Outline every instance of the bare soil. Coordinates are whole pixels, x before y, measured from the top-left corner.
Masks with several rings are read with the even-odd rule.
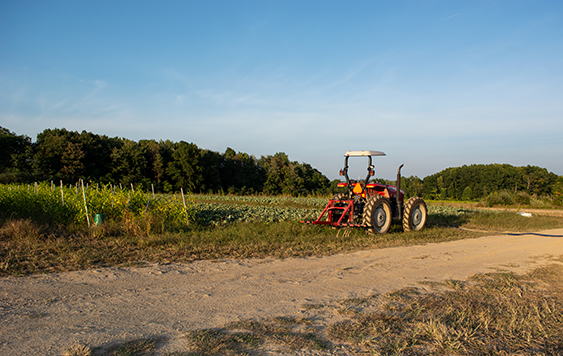
[[[549,236],[527,235],[518,236],[500,235],[442,243],[374,250],[316,258],[294,258],[282,260],[238,260],[200,261],[188,264],[151,264],[141,268],[107,268],[23,277],[5,277],[0,279],[0,355],[62,355],[65,349],[76,344],[100,347],[99,352],[117,343],[142,338],[161,338],[155,354],[187,351],[183,335],[190,330],[223,326],[228,323],[248,319],[261,319],[276,316],[306,317],[310,311],[307,305],[326,305],[348,298],[358,298],[391,292],[409,286],[421,286],[420,282],[467,279],[470,275],[501,269],[522,273],[563,256],[563,229],[540,232]],[[324,315],[323,323],[329,324],[339,320],[339,314]],[[339,354],[334,349],[327,354]]]

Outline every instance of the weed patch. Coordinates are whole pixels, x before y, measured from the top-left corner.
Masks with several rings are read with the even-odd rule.
[[[273,347],[289,350],[323,350],[328,348],[327,341],[306,326],[311,322],[304,319],[297,319],[289,317],[275,317],[270,319],[259,321],[250,320],[232,323],[223,328],[199,330],[191,332],[186,335],[187,342],[194,355],[243,354],[251,350],[259,350],[265,347]]]

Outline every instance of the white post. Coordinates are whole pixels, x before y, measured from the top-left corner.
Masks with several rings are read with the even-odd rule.
[[[90,223],[88,214],[87,203],[85,193],[84,187],[83,180],[81,180],[81,184],[82,188],[84,202],[85,208],[86,217],[88,225],[88,227],[90,227]]]
[[[185,209],[186,219],[187,225],[189,225],[189,222],[187,209],[184,195],[183,190],[183,188],[181,188],[181,192],[183,201],[184,211]]]
[[[63,207],[65,205],[64,203],[64,199],[63,184],[61,179],[60,181],[61,197]]]

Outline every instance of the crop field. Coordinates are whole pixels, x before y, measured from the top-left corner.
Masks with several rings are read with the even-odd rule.
[[[218,225],[230,222],[253,222],[260,221],[265,222],[314,220],[319,216],[328,202],[328,198],[294,197],[276,197],[242,196],[196,195],[192,197],[195,201],[194,205],[197,220],[202,223]],[[453,221],[477,212],[479,209],[457,207],[429,205],[429,216]]]
[[[96,215],[102,214],[106,223],[127,223],[135,219],[150,220],[154,228],[162,232],[188,228],[192,224],[211,227],[243,222],[262,223],[285,222],[295,222],[314,219],[319,216],[328,201],[327,197],[243,196],[219,195],[184,195],[183,191],[176,194],[153,194],[130,188],[124,188],[108,185],[85,185],[57,186],[52,183],[38,183],[31,185],[0,185],[0,219],[29,219],[39,224],[56,225],[73,225],[81,227],[95,225]],[[429,225],[454,225],[479,212],[479,208],[470,208],[436,205],[429,202]]]
[[[95,223],[95,216],[101,214],[109,221],[126,221],[142,217],[151,219],[153,222],[158,221],[160,225],[169,227],[186,224],[193,218],[194,210],[191,203],[184,205],[181,195],[160,195],[156,196],[132,189],[123,189],[113,186],[91,186],[80,184],[73,186],[57,186],[47,183],[36,184],[32,185],[0,185],[0,213],[2,218],[9,218],[30,219],[38,223],[47,224],[90,226]]]
[[[112,265],[134,265],[146,262],[187,262],[203,259],[238,258],[282,258],[302,256],[319,256],[368,249],[429,243],[476,237],[499,232],[521,232],[563,227],[563,219],[553,216],[535,215],[530,219],[514,213],[429,204],[427,226],[423,231],[404,233],[400,224],[393,224],[388,234],[370,235],[361,229],[340,229],[302,224],[298,221],[315,219],[321,212],[328,198],[309,197],[228,196],[214,195],[154,194],[116,186],[84,185],[63,186],[46,183],[27,185],[0,185],[0,275],[19,275],[31,273],[73,270]],[[104,217],[103,223],[99,218],[101,213]]]

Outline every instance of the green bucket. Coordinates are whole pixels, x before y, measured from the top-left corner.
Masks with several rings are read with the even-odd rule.
[[[103,214],[96,214],[94,217],[94,222],[96,226],[103,224],[105,219],[105,215]]]

